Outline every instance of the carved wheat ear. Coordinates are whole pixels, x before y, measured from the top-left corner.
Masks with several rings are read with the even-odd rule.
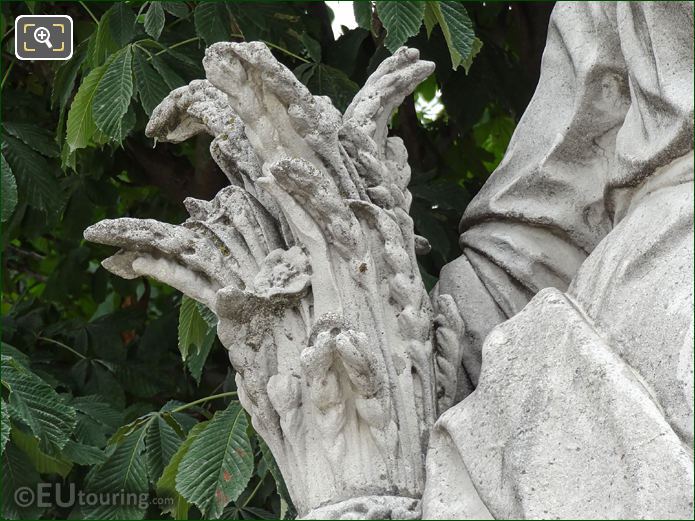
[[[214,138],[210,145],[211,156],[233,185],[242,187],[258,201],[278,223],[287,245],[295,244],[286,221],[276,201],[263,191],[258,189],[256,181],[262,176],[261,164],[255,151],[246,135],[245,127],[241,119],[234,111],[226,94],[206,80],[194,80],[188,85],[174,90],[155,108],[146,129],[147,135],[161,141],[178,143],[200,133],[206,133]]]
[[[247,135],[260,160],[264,174],[269,166],[285,158],[302,158],[327,175],[336,185],[344,198],[360,198],[359,178],[351,174],[344,164],[340,149],[338,135],[342,120],[341,115],[326,97],[313,96],[291,71],[275,59],[266,45],[259,42],[246,43],[218,43],[208,48],[203,62],[208,80],[227,94],[232,107],[244,123]]]
[[[253,183],[261,174],[258,159],[245,133],[243,123],[231,107],[228,96],[206,80],[194,80],[187,85],[174,90],[155,108],[146,128],[146,135],[161,141],[178,143],[184,141],[197,134],[206,133],[215,138],[210,147],[211,154],[232,184],[243,186],[253,194]]]
[[[358,93],[344,114],[340,135],[341,145],[350,162],[361,175],[369,201],[386,210],[398,210],[407,214],[413,197],[407,189],[410,179],[407,151],[401,139],[396,137],[387,137],[389,120],[396,109],[418,84],[434,71],[435,66],[432,62],[420,60],[418,50],[402,47],[392,56],[383,61]],[[415,235],[414,246],[416,254],[426,254],[431,249],[428,240]]]
[[[344,122],[352,121],[369,137],[377,144],[379,154],[382,158],[386,149],[386,138],[388,131],[388,123],[394,111],[415,88],[420,83],[435,70],[434,62],[419,60],[419,50],[400,47],[394,55],[384,60],[367,80],[346,110],[343,118]]]
[[[149,276],[176,288],[214,310],[216,303],[216,293],[222,288],[230,286],[243,289],[252,284],[259,268],[268,253],[283,246],[275,221],[258,202],[241,188],[230,186],[220,191],[211,202],[188,198],[185,203],[191,217],[181,225],[172,225],[153,220],[125,218],[101,221],[87,228],[84,233],[85,240],[122,248],[118,253],[102,262],[107,270],[125,278]]]
[[[402,493],[411,498],[420,495],[423,480],[422,455],[434,414],[431,350],[431,308],[417,268],[412,221],[406,213],[411,198],[406,188],[410,175],[405,148],[398,138],[386,138],[388,118],[395,108],[432,69],[432,64],[418,60],[418,52],[402,50],[384,62],[359,93],[343,117],[326,97],[312,95],[261,43],[219,43],[208,48],[204,64],[208,80],[199,80],[173,92],[155,111],[147,133],[162,140],[179,141],[202,131],[214,136],[211,152],[232,183],[211,201],[185,200],[190,217],[179,226],[129,219],[101,222],[84,232],[87,239],[124,248],[104,263],[107,268],[126,277],[150,275],[207,304],[219,316],[218,333],[236,370],[239,398],[273,451],[301,512],[333,500],[338,486],[345,498],[368,493],[365,505],[381,504],[382,494]],[[389,497],[386,512],[396,511],[403,498]],[[317,474],[295,473],[309,464],[325,469]],[[340,465],[346,473],[332,473]]]
[[[238,117],[232,109],[226,95],[206,80],[194,80],[189,85],[178,88],[171,92],[154,110],[146,128],[146,135],[160,140],[178,143],[186,140],[199,133],[207,133],[214,137],[229,131]]]

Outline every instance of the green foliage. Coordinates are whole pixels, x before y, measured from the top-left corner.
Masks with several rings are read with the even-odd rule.
[[[455,71],[462,64],[467,74],[475,56],[479,53],[482,47],[482,41],[475,36],[472,22],[466,9],[461,2],[454,0],[428,1],[401,1],[385,0],[376,2],[376,9],[387,32],[384,44],[389,51],[394,52],[411,37],[417,34],[424,23],[429,38],[435,26],[439,25],[444,36],[450,53],[452,66]],[[371,16],[368,5],[359,7],[355,2],[355,15],[360,27],[369,28]]]
[[[8,356],[2,354],[2,383],[9,391],[8,407],[11,417],[26,425],[39,440],[41,449],[53,452],[59,452],[64,446],[75,427],[76,419],[76,412],[74,408],[65,403],[64,399],[56,393],[54,389],[44,381],[15,360]]]
[[[419,30],[424,17],[425,3],[420,1],[391,1],[388,0],[376,2],[376,6],[377,12],[387,32],[386,38],[384,43],[389,51],[394,52],[407,41],[408,38],[415,35]]]
[[[452,65],[455,70],[462,63],[467,73],[474,57],[482,47],[482,42],[474,36],[472,23],[465,8],[460,2],[448,0],[443,0],[439,2],[428,2],[427,6],[429,23],[428,34],[432,29],[432,23],[437,22],[441,28],[447,43],[451,57]]]
[[[97,127],[94,121],[92,113],[94,100],[98,86],[106,70],[106,66],[103,65],[94,69],[85,77],[76,94],[68,112],[66,144],[69,148],[70,153],[93,144],[92,138],[97,134]]]
[[[160,75],[148,61],[147,56],[143,50],[136,48],[133,52],[133,69],[138,96],[143,109],[149,117],[154,109],[166,96],[169,92],[169,88]]]
[[[204,345],[208,340],[208,330],[211,329],[202,314],[195,300],[184,295],[181,299],[181,308],[179,312],[179,351],[181,351],[181,359],[186,360],[190,354],[198,354],[205,349]],[[191,353],[191,346],[195,350]]]
[[[13,442],[19,449],[25,453],[37,471],[43,474],[57,474],[62,477],[66,477],[72,469],[72,463],[68,460],[58,457],[52,456],[43,451],[39,446],[40,438],[28,434],[17,428],[11,429],[11,438]]]
[[[308,87],[311,92],[317,95],[324,95],[330,97],[339,110],[344,111],[347,107],[358,90],[358,85],[350,79],[345,73],[338,69],[322,63],[308,63],[302,65],[295,69],[295,73],[300,80]]]
[[[111,138],[120,142],[124,137],[124,117],[128,109],[133,91],[132,68],[132,52],[130,46],[126,46],[115,54],[109,62],[95,90],[93,105],[93,114],[94,122],[99,129]]]
[[[0,405],[1,422],[0,435],[0,455],[3,451],[9,439],[11,428],[10,423],[10,419],[8,405],[2,398]]]
[[[15,123],[7,121],[3,123],[3,128],[6,133],[23,142],[24,144],[45,157],[58,157],[60,152],[51,132],[36,125],[31,123]]]
[[[1,480],[3,519],[37,519],[41,513],[41,508],[34,502],[27,505],[18,505],[14,499],[15,491],[24,488],[34,489],[40,480],[40,475],[26,454],[14,445],[10,444],[3,453],[2,458],[3,479]]]
[[[355,20],[359,27],[367,30],[371,30],[372,12],[372,2],[370,1],[362,2],[364,1],[354,1],[353,4],[353,8]]]
[[[17,178],[17,188],[19,197],[35,208],[50,213],[58,212],[62,203],[62,197],[60,187],[51,171],[51,167],[44,157],[26,144],[7,133],[4,137],[2,148],[3,154],[12,172]]]
[[[250,480],[253,470],[253,453],[246,432],[248,426],[245,413],[237,402],[232,402],[226,410],[217,412],[205,428],[198,434],[181,460],[176,478],[176,489],[187,501],[198,506],[203,516],[215,519],[219,518],[228,503],[237,499]]]
[[[1,182],[0,191],[2,196],[1,205],[0,222],[4,222],[8,220],[17,204],[17,188],[14,175],[9,165],[5,159],[4,155],[0,155],[0,162]]]
[[[169,423],[177,421],[169,416],[170,420],[168,423],[162,416],[156,416],[149,425],[147,429],[146,441],[147,451],[147,466],[149,478],[152,482],[156,482],[161,476],[165,467],[180,446],[182,439],[179,433],[183,434],[183,430],[179,425],[177,430]]]
[[[169,506],[164,508],[161,512],[171,514],[176,519],[186,519],[190,505],[182,495],[178,491],[176,485],[176,479],[182,459],[188,452],[192,443],[198,438],[199,434],[207,428],[209,422],[202,422],[195,425],[185,440],[180,444],[178,449],[164,469],[156,485],[157,495],[162,498],[170,499]]]
[[[184,144],[155,144],[143,134],[148,117],[169,91],[205,75],[201,64],[206,46],[222,40],[267,42],[275,56],[315,94],[329,96],[341,111],[388,53],[404,43],[415,47],[438,68],[392,118],[392,132],[403,139],[410,153],[415,230],[431,240],[433,251],[420,259],[422,276],[433,286],[443,264],[458,256],[457,223],[466,206],[501,159],[515,125],[534,88],[533,65],[522,61],[517,18],[503,6],[452,2],[360,2],[353,5],[359,26],[335,40],[330,29],[330,12],[323,2],[242,3],[232,2],[2,2],[3,64],[1,185],[2,259],[2,386],[0,444],[2,459],[2,505],[4,518],[291,518],[296,514],[279,470],[264,441],[257,435],[235,397],[234,373],[216,335],[216,319],[209,309],[154,281],[124,280],[107,273],[98,263],[114,250],[83,241],[82,230],[100,219],[127,215],[180,223],[187,217],[181,201],[187,196],[210,199],[228,181],[209,159],[207,137],[199,136]],[[69,14],[75,21],[75,52],[68,62],[14,62],[11,25],[15,16],[30,14]],[[17,506],[13,495],[19,487],[57,481],[74,484],[79,491],[110,492],[126,491],[171,502],[38,508]],[[424,116],[423,103],[440,107],[434,116]]]
[[[108,448],[112,451],[108,459],[94,469],[87,479],[85,487],[88,492],[109,494],[115,491],[122,491],[126,494],[146,494],[148,490],[148,482],[146,462],[142,455],[145,448],[145,438],[147,429],[144,425],[136,429]],[[92,506],[83,507],[85,519],[126,519],[130,520],[143,519],[146,507],[139,503],[133,504],[119,504],[115,502],[106,502]]]
[[[159,38],[164,27],[165,21],[165,14],[161,2],[151,2],[144,20],[144,28],[148,35],[150,35],[155,40]]]
[[[196,31],[199,37],[203,39],[208,46],[220,41],[225,41],[229,39],[229,33],[227,20],[229,15],[225,5],[221,3],[211,2],[206,2],[196,5],[194,20]]]

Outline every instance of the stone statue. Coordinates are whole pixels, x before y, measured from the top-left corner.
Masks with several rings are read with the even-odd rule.
[[[404,47],[382,63],[342,115],[325,97],[314,96],[260,43],[219,43],[208,48],[204,63],[207,78],[175,90],[155,109],[146,132],[155,139],[179,142],[203,131],[213,136],[210,152],[231,182],[211,201],[185,200],[190,218],[180,225],[126,218],[99,222],[85,231],[85,239],[122,248],[103,265],[125,279],[150,275],[208,306],[219,317],[218,334],[236,371],[240,400],[277,460],[302,518],[693,518],[693,7],[692,3],[558,3],[552,16],[538,89],[513,137],[504,160],[463,216],[460,258],[445,267],[431,296],[426,295],[415,257],[429,248],[427,239],[414,235],[407,187],[410,175],[404,143],[386,134],[390,114],[435,67]]]

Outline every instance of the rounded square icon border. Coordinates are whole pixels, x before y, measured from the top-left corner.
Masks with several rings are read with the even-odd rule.
[[[73,31],[73,18],[69,15],[21,15],[16,18],[14,24],[15,35],[14,50],[14,54],[16,58],[22,61],[66,61],[72,58],[74,50]],[[69,27],[69,31],[70,51],[69,55],[65,57],[47,58],[24,58],[19,55],[17,47],[18,45],[18,40],[17,35],[19,22],[24,18],[32,18],[41,17],[44,16],[49,16],[53,18],[62,18],[70,20]]]

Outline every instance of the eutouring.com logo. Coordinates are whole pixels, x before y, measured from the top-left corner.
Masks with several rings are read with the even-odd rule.
[[[81,490],[77,490],[74,483],[63,484],[59,483],[40,483],[33,487],[21,487],[15,490],[14,501],[18,507],[23,508],[34,506],[41,508],[57,507],[64,508],[70,508],[76,506],[86,507],[105,506],[118,506],[135,507],[145,510],[150,504],[163,506],[173,504],[173,498],[150,497],[149,493],[135,493],[122,490],[115,492],[88,492]]]

